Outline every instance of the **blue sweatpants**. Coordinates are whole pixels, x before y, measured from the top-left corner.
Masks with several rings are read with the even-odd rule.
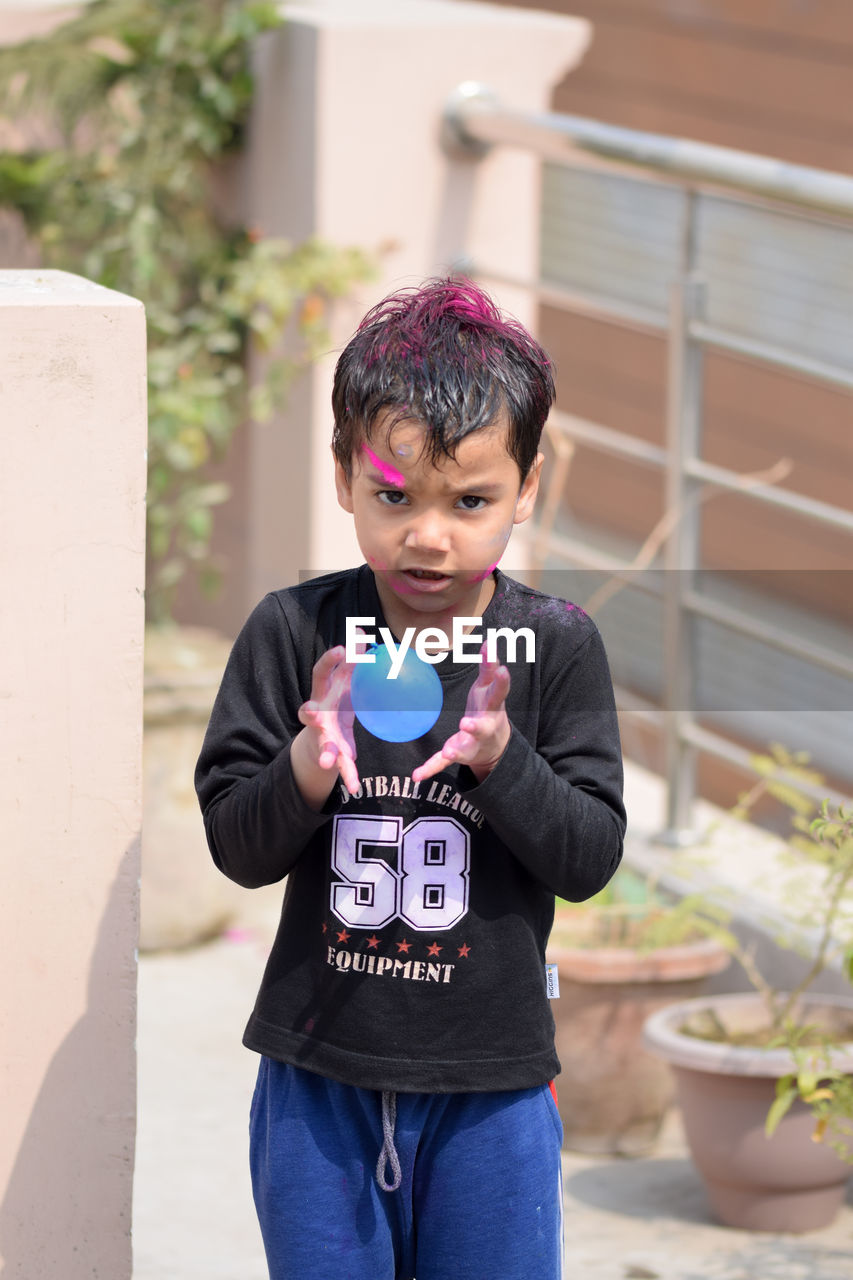
[[[250,1157],[254,1196],[272,1280],[488,1280],[559,1280],[562,1274],[561,1122],[549,1086],[516,1092],[452,1094],[402,1093],[383,1096],[262,1057],[251,1111]],[[399,1156],[399,1189],[390,1192],[379,1188],[376,1162],[386,1146],[379,1177],[392,1184]],[[386,1136],[393,1125],[393,1145],[383,1144],[383,1117]]]

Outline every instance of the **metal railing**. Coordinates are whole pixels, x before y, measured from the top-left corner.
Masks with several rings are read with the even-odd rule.
[[[708,192],[745,195],[750,203],[771,201],[786,213],[827,216],[844,229],[853,229],[853,178],[701,143],[635,131],[577,117],[510,110],[482,85],[465,84],[452,94],[443,123],[446,146],[477,157],[497,145],[520,148],[563,166],[583,166],[585,153],[680,187],[683,197],[668,316],[636,299],[616,299],[571,285],[511,279],[475,259],[465,265],[481,276],[530,289],[540,302],[606,321],[650,328],[667,334],[668,352],[665,448],[623,432],[556,411],[548,424],[555,455],[551,484],[545,490],[535,561],[542,566],[547,553],[563,561],[624,576],[632,565],[554,531],[554,525],[573,450],[578,444],[664,473],[666,512],[674,514],[663,540],[664,579],[636,584],[661,596],[663,615],[665,765],[668,797],[666,838],[675,844],[689,837],[691,807],[695,792],[697,752],[706,752],[743,767],[750,753],[739,743],[701,725],[694,711],[695,673],[694,626],[704,616],[734,633],[754,638],[781,652],[802,657],[819,668],[853,681],[853,654],[788,635],[745,610],[711,601],[694,587],[694,575],[700,567],[700,513],[703,493],[730,491],[848,535],[853,534],[853,511],[760,480],[746,485],[740,474],[702,459],[703,360],[706,349],[722,351],[805,376],[845,390],[853,390],[853,340],[848,366],[817,351],[803,351],[766,337],[756,325],[753,332],[739,332],[707,314],[708,291],[698,252],[698,213]]]

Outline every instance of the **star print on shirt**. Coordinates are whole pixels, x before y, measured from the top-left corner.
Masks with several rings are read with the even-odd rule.
[[[337,933],[337,939],[340,943],[344,944],[349,941],[350,934],[344,929]]]
[[[437,958],[443,948],[435,942],[427,948],[427,954]]]
[[[467,944],[463,944],[462,946],[458,948],[458,954],[459,958],[468,958],[471,948]]]
[[[397,943],[397,948],[399,952],[402,952],[407,954],[411,947],[411,943],[404,939],[401,942]]]
[[[381,940],[374,935],[371,935],[371,937],[367,939],[367,945],[368,949],[377,949]]]

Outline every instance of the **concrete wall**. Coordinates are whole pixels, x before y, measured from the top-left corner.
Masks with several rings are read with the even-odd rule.
[[[472,252],[520,279],[532,279],[537,272],[539,239],[539,166],[531,156],[502,149],[480,161],[448,155],[441,147],[441,117],[451,93],[462,81],[482,80],[513,105],[535,109],[548,105],[553,88],[582,57],[591,35],[588,23],[565,17],[445,0],[317,0],[285,5],[286,26],[261,40],[257,60],[258,90],[245,163],[237,184],[244,218],[264,234],[299,241],[313,234],[339,245],[358,245],[377,256],[377,276],[336,310],[330,352],[293,388],[287,409],[268,424],[249,426],[230,471],[237,497],[221,526],[220,550],[228,561],[226,593],[212,610],[195,601],[188,618],[210,621],[233,633],[262,593],[297,580],[300,570],[323,572],[360,562],[350,519],[336,505],[332,480],[330,392],[335,357],[368,306],[392,290],[445,271]],[[535,321],[535,306],[527,291],[496,285],[491,289],[501,305],[527,323]],[[524,562],[524,550],[512,542],[503,563],[510,568]]]
[[[135,1125],[135,957],[141,811],[142,666],[146,412],[144,312],[140,303],[65,273],[0,271],[0,678],[0,999],[0,1256],[4,1280],[130,1280],[130,1217]]]

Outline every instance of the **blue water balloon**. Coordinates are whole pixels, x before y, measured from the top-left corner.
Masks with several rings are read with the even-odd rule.
[[[351,696],[354,712],[362,726],[376,737],[391,742],[406,742],[419,738],[434,725],[442,709],[443,695],[440,679],[434,667],[420,659],[412,648],[408,649],[396,678],[390,678],[391,656],[385,645],[375,645],[367,651],[375,655],[375,663],[359,663],[354,669],[351,685]]]

